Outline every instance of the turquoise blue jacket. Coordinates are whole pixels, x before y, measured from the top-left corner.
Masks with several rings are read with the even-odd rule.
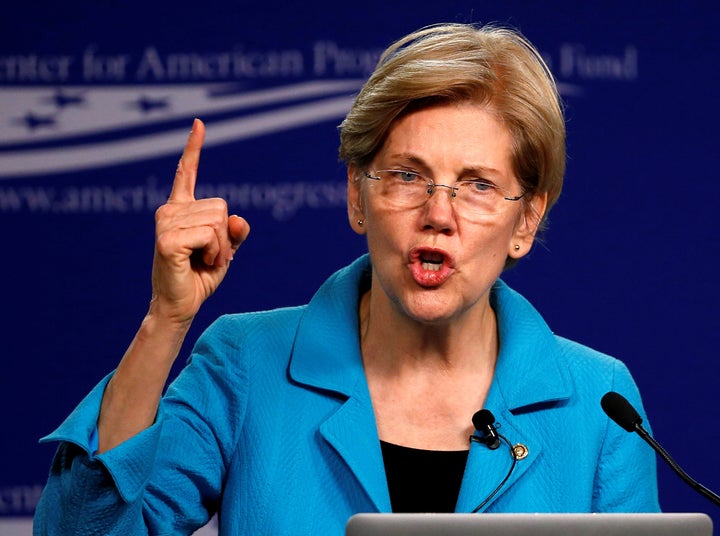
[[[106,379],[95,388],[59,428],[44,440],[61,441],[35,519],[35,534],[190,534],[218,511],[221,535],[342,534],[348,517],[357,512],[389,512],[391,508],[375,421],[358,345],[358,289],[362,273],[370,268],[365,256],[330,277],[307,306],[221,317],[199,338],[186,368],[169,388],[153,426],[110,451],[94,457],[91,444]],[[644,415],[636,385],[621,362],[553,334],[535,309],[523,298],[500,281],[493,288],[491,300],[497,314],[501,344],[496,373],[486,404],[498,420],[500,433],[512,443],[526,445],[528,453],[496,496],[482,510],[492,512],[658,512],[654,453],[639,439],[608,420],[599,406],[602,395],[610,389],[624,394]],[[457,512],[469,512],[489,495],[507,474],[511,461],[508,448],[488,449],[485,445],[472,442],[457,505]]]

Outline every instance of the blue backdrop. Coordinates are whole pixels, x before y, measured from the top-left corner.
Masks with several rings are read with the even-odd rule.
[[[717,177],[719,10],[712,2],[602,2],[602,7],[569,0],[549,4],[526,1],[365,2],[340,8],[337,2],[215,1],[163,7],[136,0],[98,3],[87,0],[59,3],[44,0],[4,6],[0,26],[0,236],[5,246],[0,274],[5,283],[1,324],[0,401],[6,438],[0,447],[0,516],[31,516],[44,482],[54,447],[37,444],[118,361],[147,308],[153,244],[153,212],[166,196],[192,117],[204,118],[209,133],[198,184],[202,194],[227,196],[232,209],[249,219],[254,229],[218,293],[208,301],[194,325],[190,341],[219,314],[306,302],[325,277],[364,251],[364,241],[349,230],[345,213],[345,171],[337,160],[337,125],[379,53],[390,41],[418,27],[435,22],[499,22],[519,28],[541,49],[559,80],[567,107],[569,160],[565,188],[543,242],[504,278],[533,302],[555,331],[626,361],[640,386],[655,435],[688,471],[711,489],[720,490],[720,467],[711,448],[720,442],[716,388],[720,345],[717,218],[720,184]],[[662,507],[667,511],[705,511],[720,525],[719,510],[687,488],[662,464],[659,468]]]

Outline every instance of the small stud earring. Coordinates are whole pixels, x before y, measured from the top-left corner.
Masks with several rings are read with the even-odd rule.
[[[520,246],[517,244],[514,245],[514,250],[517,251],[521,250],[520,249]]]
[[[358,219],[357,222],[358,225],[361,226],[364,224],[364,220],[362,219]]]

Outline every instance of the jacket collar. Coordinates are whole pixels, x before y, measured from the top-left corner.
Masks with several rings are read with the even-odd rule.
[[[499,280],[493,287],[491,295],[491,304],[496,313],[498,325],[500,348],[494,379],[488,402],[500,402],[490,398],[501,397],[505,406],[512,412],[535,405],[566,399],[572,395],[572,389],[566,363],[559,349],[556,338],[539,313],[526,299]]]
[[[299,324],[290,363],[289,373],[293,379],[308,386],[331,391],[347,396],[363,396],[367,390],[360,352],[359,341],[358,309],[359,303],[359,285],[364,271],[370,269],[369,255],[365,255],[347,267],[333,274],[320,288],[307,306]]]
[[[364,255],[349,266],[333,274],[321,287],[308,305],[299,326],[290,366],[290,374],[293,379],[309,386],[332,391],[347,396],[364,393],[366,389],[359,347],[358,304],[360,279],[370,268],[369,255]],[[559,352],[556,339],[542,317],[527,300],[500,280],[492,287],[491,304],[497,315],[500,344],[500,351],[491,395],[500,396],[510,412],[534,405],[568,398],[572,392],[572,387],[568,380],[567,367]]]
[[[321,287],[308,305],[299,324],[288,373],[292,379],[309,387],[335,393],[347,399],[338,411],[320,424],[320,433],[344,459],[379,511],[391,511],[381,450],[371,401],[360,355],[358,317],[359,285],[364,272],[370,270],[370,258],[366,255],[330,277]],[[518,463],[509,480],[488,505],[492,503],[522,475],[541,452],[522,431],[522,426],[515,414],[540,409],[546,404],[567,398],[573,393],[566,366],[554,336],[538,312],[521,296],[499,280],[492,289],[491,303],[497,315],[500,344],[500,350],[495,375],[486,403],[503,427],[500,431],[514,444],[521,443],[530,446],[529,456]],[[472,443],[458,503],[458,511],[470,511],[492,491],[491,484],[503,480],[510,458],[505,446],[492,452],[483,445]]]

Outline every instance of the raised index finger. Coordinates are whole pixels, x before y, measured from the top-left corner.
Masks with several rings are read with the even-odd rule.
[[[203,122],[196,118],[193,123],[193,127],[189,136],[177,169],[169,198],[169,201],[180,201],[185,202],[194,200],[194,194],[201,149],[203,144],[205,133],[205,128]]]

